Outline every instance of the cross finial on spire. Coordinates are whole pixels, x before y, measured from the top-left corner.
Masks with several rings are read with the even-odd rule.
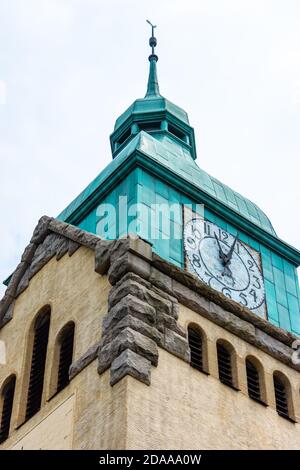
[[[157,26],[158,25],[153,25],[147,18],[147,22],[151,27],[152,31],[152,35],[149,40],[149,44],[152,49],[152,54],[154,57],[155,53],[155,48],[157,44],[157,40],[154,35],[154,30]]]
[[[151,52],[152,52],[150,56],[149,55],[150,67],[149,76],[146,96],[144,97],[156,96],[160,96],[158,82],[157,78],[156,63],[158,61],[158,57],[155,53],[155,48],[157,44],[157,40],[155,36],[154,35],[154,30],[156,27],[156,25],[154,25],[148,20],[146,20],[147,22],[151,27],[152,31],[152,35],[149,40],[149,44],[152,50]]]

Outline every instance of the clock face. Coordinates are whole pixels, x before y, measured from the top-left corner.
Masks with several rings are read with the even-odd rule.
[[[265,315],[265,295],[263,278],[260,267],[260,256],[258,252],[242,242],[236,237],[212,223],[199,218],[194,218],[185,224],[184,235],[184,244],[187,257],[187,266],[189,270],[195,273],[205,283],[237,302],[263,316]]]

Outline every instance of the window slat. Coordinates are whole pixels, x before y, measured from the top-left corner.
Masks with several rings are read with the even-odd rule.
[[[191,356],[191,358],[190,362],[191,366],[203,372],[203,366],[202,335],[196,328],[190,327],[188,329],[188,338]]]
[[[60,349],[59,362],[57,382],[57,393],[65,388],[69,383],[69,369],[72,362],[73,355],[74,333],[74,323],[65,328],[67,329],[63,332],[60,344]]]
[[[287,419],[290,419],[288,403],[286,391],[286,388],[284,384],[279,377],[275,376],[274,377],[274,387],[276,406],[277,413],[281,416]]]
[[[222,383],[231,387],[233,387],[232,367],[231,362],[231,355],[227,348],[220,344],[217,344],[217,354],[218,364],[219,374],[219,378]]]
[[[3,404],[2,409],[2,413],[0,431],[0,443],[4,442],[8,438],[9,434],[10,425],[12,412],[16,378],[12,377],[7,384],[4,389],[2,395]]]
[[[40,410],[43,389],[45,366],[48,342],[50,319],[50,315],[48,312],[43,319],[38,319],[35,330],[31,366],[30,376],[27,400],[26,412],[25,419],[27,420]]]
[[[261,387],[259,373],[257,369],[253,363],[248,359],[246,361],[246,369],[247,379],[248,393],[249,397],[257,401],[262,401],[261,398]]]

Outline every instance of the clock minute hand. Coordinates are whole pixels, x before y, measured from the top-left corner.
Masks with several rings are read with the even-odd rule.
[[[238,235],[237,234],[232,245],[229,251],[225,257],[226,258],[225,261],[226,264],[229,264],[231,260],[235,246],[238,239]]]

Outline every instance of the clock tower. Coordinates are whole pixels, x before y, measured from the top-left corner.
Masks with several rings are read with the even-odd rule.
[[[6,363],[0,365],[0,449],[295,449],[299,449],[300,435],[300,338],[300,297],[297,268],[300,264],[300,252],[278,237],[269,219],[258,206],[208,174],[198,166],[194,130],[185,111],[162,96],[158,83],[155,26],[151,25],[148,85],[145,96],[136,100],[117,119],[110,138],[112,162],[55,218],[45,216],[40,219],[17,267],[7,283],[7,289],[0,303],[0,340],[5,346]]]
[[[141,99],[137,99],[116,121],[113,133],[110,138],[113,161],[59,216],[59,220],[68,222],[108,240],[122,237],[129,233],[135,233],[152,244],[154,252],[181,269],[187,269],[204,282],[253,311],[257,316],[267,319],[270,323],[300,336],[299,284],[296,270],[300,263],[300,253],[279,238],[266,214],[255,204],[205,172],[196,163],[197,156],[194,131],[184,110],[160,95],[157,73],[158,57],[155,53],[156,39],[153,35],[149,42],[152,49],[149,59],[150,68],[146,96]],[[199,215],[194,225],[185,226],[189,219],[185,207]],[[223,254],[227,256],[235,239],[236,241],[230,260],[224,263]],[[201,238],[191,236],[191,230]],[[200,229],[200,218],[203,222]]]

